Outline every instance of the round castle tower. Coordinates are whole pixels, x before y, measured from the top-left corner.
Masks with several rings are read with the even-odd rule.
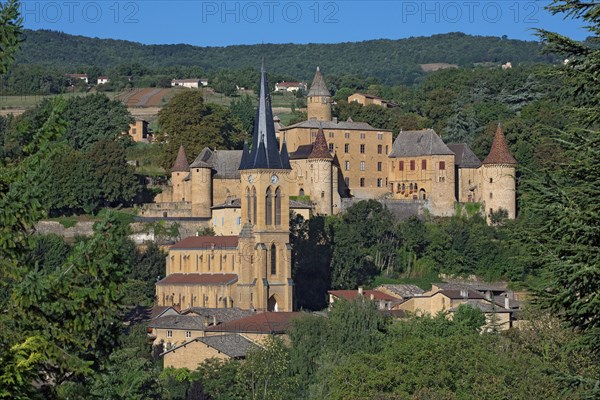
[[[183,145],[181,145],[179,149],[177,157],[175,162],[171,170],[172,196],[172,201],[177,202],[186,201],[186,194],[184,181],[189,173],[189,166]]]
[[[192,217],[205,218],[211,218],[212,214],[211,205],[212,207],[212,193],[213,189],[212,172],[212,166],[206,162],[210,155],[210,149],[204,149],[194,162],[190,165],[191,185],[191,195]]]
[[[331,121],[332,116],[331,109],[331,95],[327,88],[319,67],[317,67],[315,75],[309,91],[307,95],[307,114],[308,120],[314,119],[322,121]]]
[[[332,215],[333,192],[332,194],[332,166],[333,158],[329,150],[322,127],[320,127],[314,142],[311,153],[308,157],[308,164],[310,169],[311,191],[313,200],[316,204],[315,210],[317,214]]]
[[[490,153],[482,163],[481,171],[482,193],[482,199],[485,204],[485,210],[488,222],[490,222],[492,212],[498,212],[501,208],[507,211],[509,220],[516,218],[516,168],[517,162],[510,152],[501,126],[499,123],[491,148]]]

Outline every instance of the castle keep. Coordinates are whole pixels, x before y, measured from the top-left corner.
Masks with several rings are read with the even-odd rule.
[[[340,121],[332,116],[332,100],[323,75],[318,66],[307,96],[308,120],[287,127],[281,126],[271,113],[269,87],[263,87],[266,77],[263,72],[252,151],[204,149],[189,166],[183,146],[171,171],[171,185],[142,210],[142,215],[154,217],[193,217],[208,220],[218,235],[238,235],[249,221],[259,229],[268,229],[254,217],[255,205],[259,211],[279,203],[280,217],[287,220],[288,210],[308,218],[312,214],[332,215],[341,212],[344,199],[372,199],[423,204],[433,216],[452,216],[455,211],[455,203],[481,203],[489,222],[494,213],[505,210],[509,219],[516,216],[515,160],[508,148],[501,126],[497,128],[490,153],[482,163],[466,144],[447,144],[431,129],[400,132],[394,141],[391,130],[377,129],[364,122]]]

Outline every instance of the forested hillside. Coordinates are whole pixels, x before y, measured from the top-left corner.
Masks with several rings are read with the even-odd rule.
[[[26,32],[26,39],[17,58],[17,64],[39,64],[55,67],[90,67],[108,68],[124,64],[138,63],[147,68],[170,67],[194,67],[206,72],[230,69],[256,68],[259,59],[264,56],[268,60],[269,70],[273,73],[290,75],[296,79],[310,79],[315,66],[319,65],[330,75],[354,75],[376,78],[385,84],[413,83],[421,74],[419,63],[448,63],[466,66],[486,62],[500,63],[555,62],[557,57],[541,53],[543,45],[538,42],[516,40],[494,37],[472,36],[461,33],[453,33],[396,40],[376,40],[352,43],[324,44],[266,44],[220,47],[200,47],[182,44],[172,45],[145,45],[129,41],[91,38],[44,30]]]

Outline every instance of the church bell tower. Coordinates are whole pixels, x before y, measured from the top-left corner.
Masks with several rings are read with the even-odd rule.
[[[276,138],[272,112],[270,91],[263,60],[260,80],[258,105],[253,132],[251,150],[246,142],[239,168],[241,179],[241,212],[244,226],[240,234],[239,247],[242,259],[242,266],[238,282],[238,290],[241,296],[247,296],[253,308],[271,311],[293,311],[293,283],[291,277],[291,254],[289,240],[289,182],[291,169],[286,144],[282,144],[280,152]]]

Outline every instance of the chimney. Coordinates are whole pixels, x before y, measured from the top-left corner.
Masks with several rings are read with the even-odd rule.
[[[217,324],[217,320],[216,315],[213,315],[213,326],[216,326]]]
[[[204,321],[204,326],[207,327],[209,326],[209,317],[207,316],[205,316]]]
[[[462,288],[461,287],[460,292],[461,297],[465,298],[465,299],[469,297],[468,294],[468,289],[464,288]]]
[[[492,301],[492,295],[491,291],[486,291],[485,296],[488,301]]]
[[[504,303],[504,308],[506,309],[510,309],[510,301],[508,295],[509,294],[505,294]]]
[[[332,120],[333,123],[337,124],[338,122],[338,118],[337,117],[333,117]]]
[[[360,287],[358,289],[358,293],[361,297],[363,294],[363,289],[364,288]]]

